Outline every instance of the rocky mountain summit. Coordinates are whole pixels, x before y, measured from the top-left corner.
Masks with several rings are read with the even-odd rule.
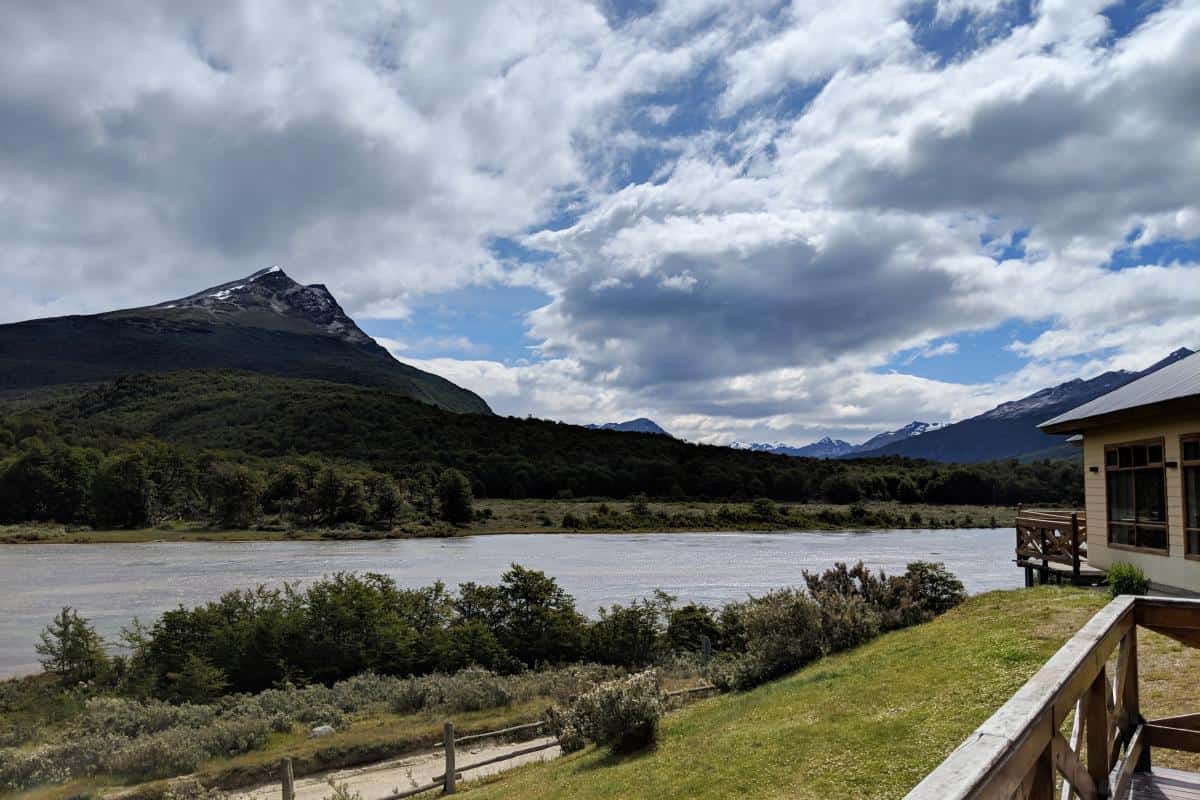
[[[441,377],[400,362],[358,327],[323,284],[301,285],[278,267],[271,267],[181,298],[143,307],[96,314],[40,319],[0,326],[0,391],[26,391],[54,385],[94,383],[136,373],[158,373],[200,369],[233,369],[283,377],[305,378],[388,389],[450,411],[491,414],[489,406],[477,395]]]

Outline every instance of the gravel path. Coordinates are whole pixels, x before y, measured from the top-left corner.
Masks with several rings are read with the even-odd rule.
[[[444,772],[444,758],[441,749],[432,752],[412,755],[364,766],[313,774],[295,780],[296,800],[321,800],[332,795],[330,781],[347,786],[351,793],[359,793],[364,800],[376,800],[411,787],[428,783]],[[501,745],[481,743],[460,747],[455,751],[458,768],[490,757],[553,741],[551,736]],[[561,752],[557,746],[469,771],[463,775],[463,780],[470,780],[504,771],[520,765],[556,758]],[[281,785],[277,782],[231,793],[231,800],[281,800]]]

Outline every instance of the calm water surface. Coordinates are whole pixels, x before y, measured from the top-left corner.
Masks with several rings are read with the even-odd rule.
[[[34,646],[39,631],[62,605],[73,605],[109,638],[136,615],[147,621],[166,609],[208,601],[231,589],[317,578],[338,571],[381,572],[410,588],[442,580],[452,588],[464,581],[495,583],[510,563],[543,570],[575,596],[580,610],[592,615],[600,607],[645,596],[659,587],[685,601],[716,603],[802,583],[801,570],[826,568],[837,561],[863,561],[872,567],[900,573],[907,562],[918,559],[943,561],[974,592],[1021,586],[1022,573],[1012,564],[1013,536],[1010,529],[851,532],[608,534],[535,534],[360,542],[166,543],[84,545],[10,545],[0,547],[0,676],[38,670]]]

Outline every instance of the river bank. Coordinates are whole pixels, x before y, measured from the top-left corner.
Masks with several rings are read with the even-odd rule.
[[[643,508],[624,500],[515,500],[493,499],[477,501],[475,520],[461,527],[417,518],[401,521],[389,530],[359,526],[323,527],[298,527],[280,519],[267,519],[252,529],[220,529],[198,523],[172,521],[153,528],[103,530],[49,523],[0,526],[0,544],[56,543],[65,544],[103,544],[107,543],[385,540],[532,533],[606,533],[728,531],[828,531],[1013,527],[1016,508],[997,506],[941,505],[883,502],[848,505],[822,504],[776,504],[769,515],[752,503],[724,503],[693,501],[649,502]]]
[[[91,619],[104,637],[113,642],[135,616],[147,621],[166,610],[207,602],[232,589],[310,581],[339,572],[380,573],[395,579],[401,587],[416,588],[441,580],[452,588],[465,581],[493,585],[513,562],[555,576],[585,614],[664,590],[683,603],[719,604],[803,583],[802,572],[827,569],[837,562],[862,562],[896,575],[912,560],[942,561],[973,593],[1022,585],[1022,573],[1012,564],[1014,541],[1011,529],[966,529],[823,532],[711,533],[707,532],[571,533],[500,535],[367,541],[194,542],[184,546],[171,543],[83,544],[70,546],[35,544],[7,548],[0,560],[0,586],[4,586],[5,614],[0,616],[0,676],[37,670],[36,642],[39,632],[65,604]]]

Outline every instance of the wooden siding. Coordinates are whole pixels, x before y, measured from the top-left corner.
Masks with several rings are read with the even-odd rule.
[[[1104,447],[1110,445],[1155,438],[1163,439],[1165,461],[1179,463],[1181,459],[1180,436],[1200,432],[1200,415],[1162,417],[1153,423],[1136,422],[1088,430],[1084,433],[1083,462],[1087,519],[1090,535],[1088,539],[1088,560],[1093,566],[1105,568],[1118,561],[1135,564],[1144,570],[1150,580],[1159,585],[1200,592],[1200,561],[1185,559],[1185,551],[1182,468],[1165,469],[1169,555],[1109,547],[1107,533],[1107,506],[1104,464]]]

